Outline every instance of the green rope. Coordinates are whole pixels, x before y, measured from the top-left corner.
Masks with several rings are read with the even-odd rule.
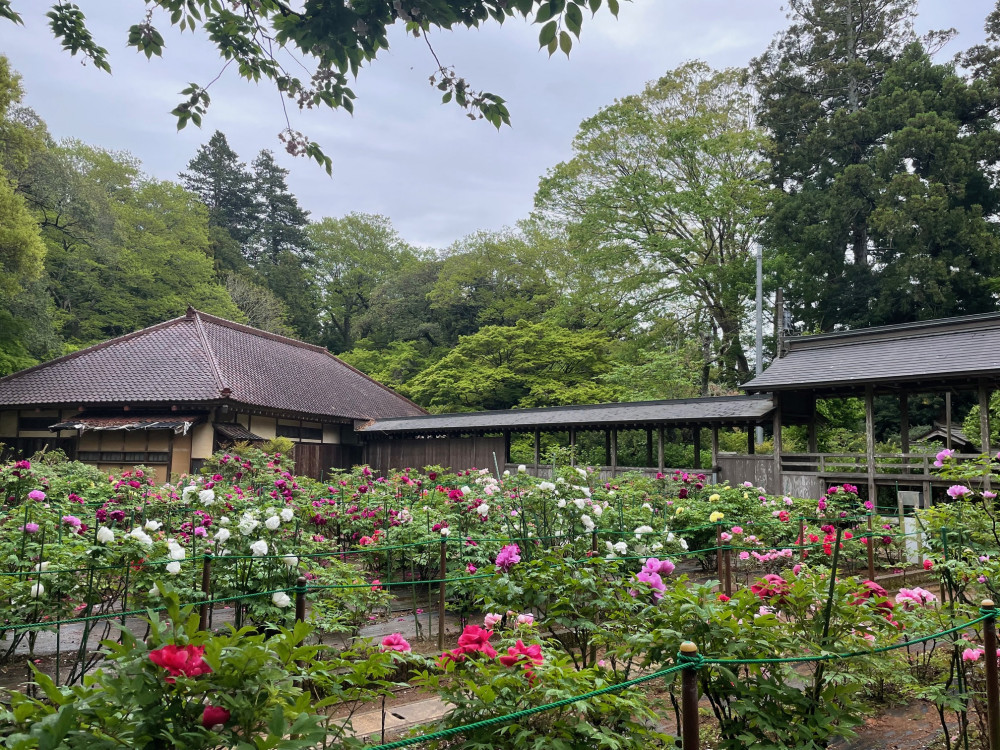
[[[371,750],[393,750],[452,736],[475,730],[481,729],[516,720],[539,713],[567,706],[580,701],[622,690],[647,681],[665,677],[688,667],[688,664],[679,664],[648,675],[588,692],[581,695],[526,709],[502,716],[494,717],[458,727],[453,727],[428,734],[407,738],[376,746]]]

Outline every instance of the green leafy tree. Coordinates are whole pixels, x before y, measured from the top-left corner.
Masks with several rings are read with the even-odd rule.
[[[379,285],[416,259],[416,253],[398,234],[388,217],[372,214],[352,213],[338,219],[327,217],[309,226],[307,232],[315,258],[316,281],[319,291],[324,343],[336,352],[352,349],[357,338],[358,319],[371,309],[372,294]]]
[[[617,360],[611,371],[601,377],[601,381],[620,389],[622,401],[637,401],[695,397],[701,394],[700,381],[701,377],[702,353],[697,346],[690,342],[675,349],[653,350],[643,351],[640,361]]]
[[[739,70],[713,71],[702,62],[691,62],[649,85],[642,94],[624,98],[584,122],[574,142],[574,158],[550,170],[542,182],[535,202],[543,218],[564,232],[570,261],[564,270],[574,303],[597,310],[598,326],[617,333],[637,333],[663,316],[700,320],[701,335],[714,338],[711,357],[719,362],[722,381],[742,381],[749,371],[739,333],[753,291],[753,243],[771,198],[764,182],[766,171],[759,154],[767,140],[754,121],[752,96]]]
[[[383,384],[395,389],[403,388],[409,380],[419,374],[422,369],[429,364],[429,358],[418,341],[394,341],[383,349],[375,349],[369,339],[362,339],[352,351],[339,354],[339,358]]]
[[[308,243],[306,232],[309,213],[300,207],[297,199],[289,190],[287,183],[288,170],[279,166],[270,151],[262,150],[252,164],[252,189],[256,205],[254,211],[256,222],[249,235],[251,243],[249,258],[251,264],[258,267],[266,264],[277,265],[283,252],[304,256],[308,254]]]
[[[250,258],[248,243],[258,222],[257,213],[259,209],[254,198],[253,175],[232,149],[223,133],[217,130],[207,143],[200,147],[194,158],[189,162],[187,171],[180,174],[183,185],[198,196],[208,208],[212,228],[212,244],[217,263],[222,269],[241,270]]]
[[[618,393],[614,387],[596,382],[597,378],[610,370],[609,351],[611,343],[607,335],[599,331],[571,331],[546,322],[534,323],[520,321],[514,326],[488,326],[471,335],[461,337],[457,345],[442,358],[407,383],[404,391],[417,402],[439,411],[461,411],[587,403],[616,400]]]
[[[773,133],[771,180],[781,193],[766,224],[765,241],[777,257],[776,265],[794,315],[812,329],[827,330],[991,310],[998,249],[995,225],[998,197],[989,174],[996,120],[982,104],[977,85],[958,75],[951,65],[934,65],[927,51],[948,35],[933,35],[921,45],[912,31],[914,0],[795,0],[790,3],[791,24],[753,65],[761,96],[761,121]]]
[[[559,50],[568,55],[581,30],[585,11],[596,12],[603,6],[617,16],[620,0],[438,0],[410,5],[399,0],[370,0],[354,3],[305,2],[292,4],[279,0],[241,0],[225,3],[214,0],[154,0],[135,4],[140,19],[128,29],[128,44],[149,57],[163,55],[164,38],[154,23],[154,9],[165,10],[170,25],[194,32],[201,27],[225,61],[223,69],[235,61],[240,75],[249,81],[271,80],[279,92],[301,108],[328,107],[353,111],[354,92],[348,85],[348,76],[357,76],[364,66],[389,47],[387,29],[398,22],[404,24],[407,32],[428,42],[431,30],[446,30],[461,26],[477,28],[491,19],[499,23],[516,16],[540,24],[539,43],[551,54]],[[443,92],[442,101],[458,104],[472,119],[483,118],[498,128],[511,120],[504,100],[495,94],[474,90],[466,80],[440,62],[431,47],[435,70],[430,83]],[[108,50],[94,39],[79,4],[58,1],[48,14],[53,34],[71,54],[80,53],[101,70],[111,73]],[[199,126],[210,103],[209,83],[190,83],[181,94],[187,98],[172,111],[181,129],[190,121]],[[315,159],[330,172],[333,164],[320,146],[292,128],[286,116],[287,126],[279,136],[290,153]],[[1,0],[0,16],[16,23],[22,22],[12,0]],[[285,67],[287,59],[292,57],[307,74],[303,77]]]
[[[537,321],[554,305],[555,285],[548,272],[548,259],[544,243],[537,242],[531,231],[531,225],[527,223],[517,229],[505,229],[498,232],[479,231],[458,241],[445,252],[440,272],[430,295],[432,308],[452,317],[459,316],[467,318],[470,329],[462,333],[469,333],[485,325],[511,326],[520,320]]]
[[[249,325],[264,330],[286,336],[291,336],[295,334],[287,324],[287,308],[275,294],[265,287],[256,283],[246,275],[233,272],[228,272],[223,279],[224,286],[231,299],[244,315]]]

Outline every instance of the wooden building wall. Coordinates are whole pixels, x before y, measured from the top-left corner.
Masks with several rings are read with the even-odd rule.
[[[393,470],[408,468],[422,469],[427,466],[438,466],[455,471],[477,468],[495,469],[494,459],[502,470],[505,463],[505,447],[503,436],[490,437],[416,438],[372,440],[364,445],[363,461],[378,473],[387,474]]]

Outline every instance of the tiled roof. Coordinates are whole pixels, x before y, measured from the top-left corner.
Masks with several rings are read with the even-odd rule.
[[[84,349],[0,379],[0,406],[10,405],[187,402],[229,401],[307,415],[330,416],[362,420],[425,414],[424,410],[330,354],[326,349],[191,310],[184,316]]]
[[[856,330],[847,332],[787,338],[788,351],[785,356],[776,360],[760,375],[742,386],[748,391],[767,391],[818,388],[857,388],[867,383],[946,382],[966,381],[1000,376],[1000,314],[994,313]]]
[[[250,431],[241,425],[236,423],[222,423],[216,422],[213,426],[216,433],[229,440],[240,441],[255,442],[264,441],[264,438]]]
[[[569,428],[642,427],[660,425],[729,424],[747,424],[760,422],[772,411],[773,403],[769,396],[735,396],[540,408],[431,415],[418,417],[379,419],[359,429],[366,434],[436,434],[506,430],[521,431],[536,429]]]

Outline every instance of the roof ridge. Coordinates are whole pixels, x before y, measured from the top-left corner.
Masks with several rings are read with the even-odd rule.
[[[896,340],[904,338],[914,338],[955,333],[950,327],[965,324],[969,327],[959,328],[962,333],[992,328],[987,324],[1000,321],[1000,311],[926,320],[828,332],[787,338],[786,342],[793,347],[797,345],[813,348],[833,347],[871,337],[875,340],[888,340],[883,337],[887,334],[898,333]]]
[[[319,352],[330,353],[325,347],[308,343],[304,341],[232,321],[191,308],[196,317],[203,318],[211,323],[271,340],[289,344],[297,347]]]
[[[175,325],[188,319],[186,315],[155,324],[139,330],[97,343],[70,353],[15,372],[0,378],[0,383],[7,382],[36,371],[77,358],[84,355],[107,348],[113,345],[139,337],[148,333]]]
[[[575,404],[537,407],[471,411],[461,412],[428,413],[424,415],[376,418],[376,421],[395,420],[416,420],[423,419],[428,416],[435,417],[471,417],[488,413],[496,414],[505,413],[525,414],[539,412],[551,412],[561,410],[579,410],[583,409],[594,410],[611,407],[666,405],[715,402],[722,401],[731,401],[766,400],[771,399],[771,395],[758,393],[722,396],[709,396],[675,399],[662,399],[642,401],[618,402],[608,402],[596,404]]]
[[[227,392],[231,393],[231,390],[224,381],[220,367],[213,348],[208,340],[199,312],[192,307],[188,307],[188,314],[195,322],[200,341],[205,350],[211,366],[213,375],[219,390],[220,395],[228,395]]]

